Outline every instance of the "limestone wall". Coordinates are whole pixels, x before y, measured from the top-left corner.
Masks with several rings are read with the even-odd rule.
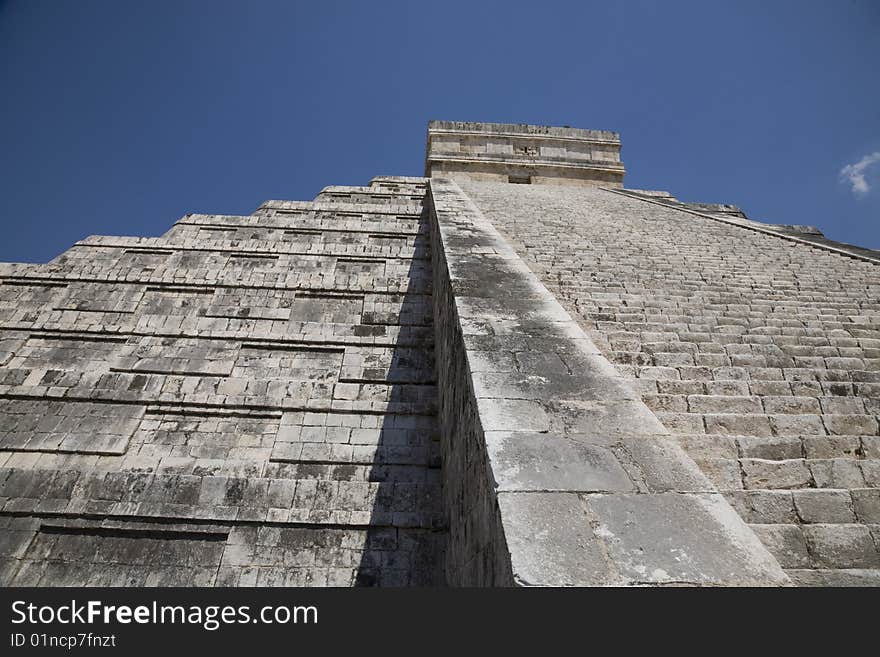
[[[429,215],[431,219],[434,283],[433,299],[438,389],[443,391],[438,397],[438,427],[441,438],[441,457],[443,464],[443,505],[449,532],[444,562],[442,566],[445,582],[453,586],[509,586],[515,583],[498,507],[498,502],[482,424],[480,419],[458,306],[436,211],[433,200],[429,194]]]
[[[430,254],[423,179],[378,178],[370,187],[328,187],[312,202],[270,201],[249,216],[187,215],[159,238],[90,237],[46,265],[0,265],[0,581],[5,585],[312,585],[425,585],[439,582],[444,538],[435,409]]]

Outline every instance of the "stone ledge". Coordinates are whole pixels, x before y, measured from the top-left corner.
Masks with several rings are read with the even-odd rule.
[[[787,585],[789,581],[776,560],[676,443],[649,409],[456,184],[451,179],[433,178],[430,183],[438,375],[444,495],[451,537],[445,566],[448,583],[466,585]]]
[[[487,134],[496,135],[550,137],[561,139],[570,139],[580,141],[590,140],[599,143],[620,144],[620,136],[617,132],[566,127],[557,127],[522,124],[490,123],[431,120],[428,126],[428,133],[439,133],[444,132],[472,134]]]

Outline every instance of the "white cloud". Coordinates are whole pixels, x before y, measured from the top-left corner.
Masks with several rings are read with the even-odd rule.
[[[865,156],[856,163],[847,165],[842,168],[840,174],[841,180],[850,184],[854,194],[859,195],[866,195],[870,189],[870,185],[865,177],[865,170],[873,164],[880,161],[880,151],[877,151]]]

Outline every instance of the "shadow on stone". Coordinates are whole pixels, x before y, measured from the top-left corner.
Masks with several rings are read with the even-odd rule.
[[[442,570],[441,566],[445,531],[441,518],[439,453],[436,412],[436,385],[434,362],[429,229],[428,215],[425,211],[418,220],[419,234],[415,239],[414,256],[410,263],[407,289],[398,298],[401,309],[396,321],[388,317],[386,325],[375,327],[385,335],[400,326],[390,363],[375,364],[385,369],[383,381],[391,384],[387,414],[382,415],[374,462],[369,473],[369,481],[379,484],[355,581],[357,586],[435,586],[441,584]]]

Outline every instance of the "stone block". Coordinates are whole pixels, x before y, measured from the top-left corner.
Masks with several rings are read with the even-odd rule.
[[[777,560],[782,568],[810,568],[810,559],[801,528],[797,525],[775,524],[768,525],[749,525],[764,545]]]
[[[635,491],[633,483],[610,449],[582,443],[550,433],[500,432],[485,432],[486,445],[493,476],[499,491],[566,491],[585,492],[608,491]]]
[[[517,585],[564,586],[598,586],[618,583],[611,566],[607,561],[599,541],[594,534],[578,496],[571,493],[499,493],[498,506],[505,528],[505,534],[514,581]]]
[[[741,459],[744,487],[748,489],[787,489],[804,488],[810,486],[813,481],[811,470],[807,466],[804,460],[798,459],[775,461],[760,459]]]
[[[635,584],[750,585],[785,584],[788,580],[774,559],[719,494],[683,494],[667,493],[652,495],[590,495],[585,497],[588,511],[611,559],[625,581]]]
[[[872,539],[868,528],[863,525],[818,524],[804,526],[804,532],[814,565],[820,568],[880,568],[880,554]]]
[[[794,490],[793,498],[799,517],[806,523],[854,523],[856,519],[853,509],[853,502],[848,491],[842,490],[816,489]]]
[[[866,489],[854,489],[850,491],[852,497],[855,513],[859,522],[866,524],[880,524],[880,489],[874,488]]]

